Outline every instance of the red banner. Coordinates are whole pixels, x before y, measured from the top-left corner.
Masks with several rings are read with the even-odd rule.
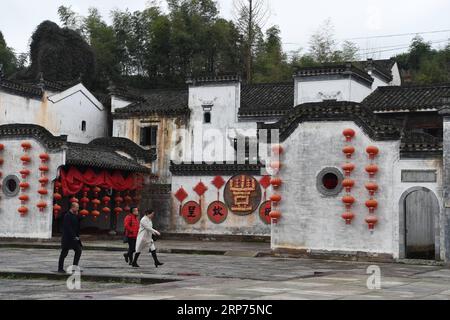
[[[97,186],[103,188],[111,189],[122,192],[128,190],[135,190],[141,188],[143,184],[143,179],[141,175],[135,174],[131,174],[125,179],[120,172],[116,171],[111,174],[107,171],[102,171],[98,173],[91,169],[87,169],[84,173],[80,172],[76,167],[72,167],[66,172],[62,169],[60,174],[63,192],[65,196],[74,195],[80,192],[85,185],[90,186]]]

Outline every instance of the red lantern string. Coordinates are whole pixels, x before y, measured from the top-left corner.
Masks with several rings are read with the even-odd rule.
[[[344,219],[347,225],[351,225],[354,218],[355,218],[355,214],[350,211],[356,200],[351,194],[352,189],[355,185],[355,181],[351,179],[351,176],[356,167],[353,163],[349,162],[356,150],[354,146],[348,144],[356,137],[356,133],[352,128],[348,128],[343,130],[343,135],[345,139],[346,146],[342,150],[345,155],[347,160],[342,166],[342,168],[345,173],[346,179],[345,178],[341,185],[345,188],[346,194],[342,199],[342,201],[345,207],[346,211],[341,217]]]
[[[369,214],[365,220],[371,233],[373,233],[376,225],[378,224],[378,217],[374,214],[378,207],[378,201],[374,197],[379,188],[378,184],[374,180],[376,175],[379,171],[379,167],[375,163],[375,158],[379,155],[380,151],[378,147],[374,146],[369,146],[366,150],[370,161],[369,165],[366,167],[366,171],[369,175],[370,180],[365,186],[369,193],[370,199],[365,202],[366,206],[369,210]]]

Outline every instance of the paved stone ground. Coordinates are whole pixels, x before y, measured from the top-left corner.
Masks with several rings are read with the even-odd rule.
[[[0,299],[149,299],[158,299],[220,300],[224,299],[239,300],[262,300],[279,299],[284,300],[319,299],[323,300],[350,299],[450,299],[450,269],[438,266],[392,264],[377,264],[382,269],[381,290],[369,290],[366,284],[368,277],[366,273],[369,264],[362,263],[299,259],[287,259],[271,257],[258,258],[237,256],[165,254],[160,254],[160,260],[166,263],[162,268],[154,268],[150,255],[141,258],[141,269],[133,269],[126,265],[120,252],[102,251],[84,251],[82,259],[83,276],[98,276],[121,277],[173,279],[178,281],[147,285],[128,283],[82,281],[82,291],[68,291],[64,279],[59,280],[0,278]],[[10,272],[51,274],[55,270],[59,252],[55,250],[41,249],[18,249],[0,248],[0,273]],[[70,263],[72,258],[71,253],[65,262]]]

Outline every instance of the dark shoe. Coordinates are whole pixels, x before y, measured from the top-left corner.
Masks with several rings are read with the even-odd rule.
[[[158,258],[157,257],[156,251],[152,251],[151,254],[154,260],[155,266],[157,269],[159,265],[160,266],[164,265],[164,263],[159,262]]]
[[[62,274],[66,274],[66,271],[64,270],[58,270],[57,273]]]
[[[132,265],[132,267],[136,268],[140,268],[140,267],[137,263],[138,259],[140,255],[140,253],[135,253],[133,261],[131,265]]]
[[[123,255],[125,259],[126,263],[129,263],[129,259],[130,261],[128,253],[127,253],[123,254]]]

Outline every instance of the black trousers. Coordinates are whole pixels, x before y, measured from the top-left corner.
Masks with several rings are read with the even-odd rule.
[[[78,266],[82,253],[82,248],[81,244],[76,243],[78,244],[74,244],[71,248],[67,248],[63,247],[59,258],[58,269],[59,271],[64,270],[64,261],[68,254],[70,250],[74,250],[75,254],[74,258],[73,263],[74,266]]]
[[[133,259],[133,254],[136,250],[136,245],[137,239],[128,238],[128,247],[129,245],[128,251],[128,255],[131,260]]]

